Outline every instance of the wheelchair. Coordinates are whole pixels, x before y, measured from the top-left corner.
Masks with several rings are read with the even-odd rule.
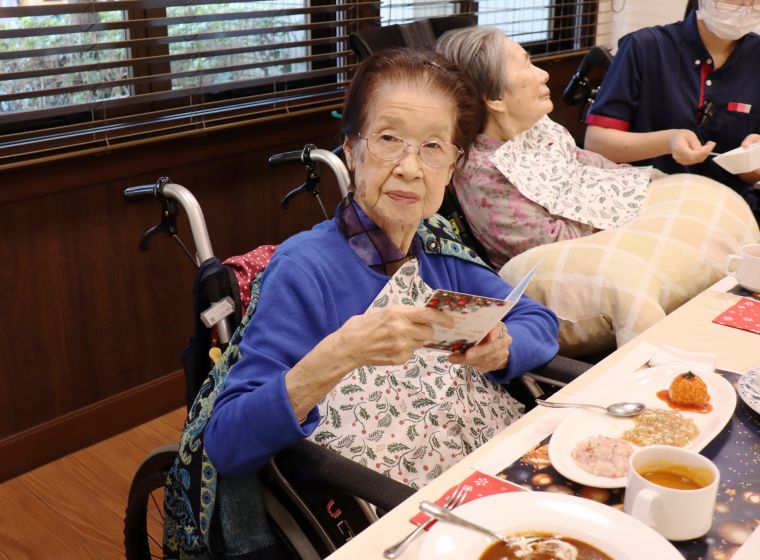
[[[315,560],[325,557],[377,518],[376,510],[387,511],[411,495],[414,490],[307,441],[303,441],[275,456],[262,474],[262,496],[267,515],[281,542],[260,556],[280,559]],[[147,251],[149,239],[159,232],[175,238],[196,268],[194,305],[196,312],[196,329],[189,345],[183,352],[183,364],[187,387],[186,400],[189,409],[211,366],[208,354],[214,328],[219,349],[225,347],[243,311],[239,287],[234,273],[214,256],[200,205],[190,191],[164,177],[155,184],[127,188],[123,195],[128,202],[152,197],[161,205],[161,221],[145,233],[138,246]],[[163,487],[178,452],[178,444],[157,448],[146,457],[134,475],[128,496],[124,527],[125,552],[128,560],[163,558]],[[304,150],[273,156],[271,164],[300,160],[307,168],[307,181],[283,200],[284,207],[296,193],[308,191],[320,200],[318,162],[327,163],[335,171],[342,194],[348,192],[348,174],[340,159],[333,153],[309,145]],[[177,237],[177,219],[181,209],[187,216],[194,242],[195,255]]]

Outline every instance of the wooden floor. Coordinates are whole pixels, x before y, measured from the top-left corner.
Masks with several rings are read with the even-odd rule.
[[[147,454],[156,447],[178,441],[180,431],[185,418],[185,409],[179,409],[152,421],[15,478],[0,485],[0,560],[102,560],[123,559],[123,517],[130,483],[134,473]]]

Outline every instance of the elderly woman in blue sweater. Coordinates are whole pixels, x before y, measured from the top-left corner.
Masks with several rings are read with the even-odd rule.
[[[434,326],[453,327],[452,317],[423,303],[433,290],[439,288],[504,299],[510,289],[496,274],[447,237],[440,219],[433,216],[442,202],[445,188],[479,128],[482,118],[474,95],[459,71],[434,52],[399,49],[380,52],[361,64],[351,84],[344,107],[344,148],[353,183],[351,194],[339,205],[335,217],[289,239],[279,247],[264,274],[258,308],[240,346],[241,358],[232,368],[206,429],[205,444],[209,458],[221,475],[242,476],[255,472],[281,449],[305,437],[413,487],[421,487],[519,416],[522,408],[501,385],[552,358],[557,351],[558,320],[550,310],[524,297],[480,343],[461,353],[446,353],[421,347],[433,337]]]

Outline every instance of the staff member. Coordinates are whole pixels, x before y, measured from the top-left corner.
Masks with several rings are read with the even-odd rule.
[[[730,186],[743,195],[753,209],[756,217],[760,215],[760,197],[751,184],[760,181],[760,169],[738,175],[730,174],[712,161],[711,152],[719,153],[760,141],[760,35],[760,0],[699,0],[699,11],[690,13],[684,21],[668,25],[642,29],[629,35],[623,40],[586,119],[588,125],[584,148],[600,153],[613,161],[650,164],[667,173],[689,172],[704,175]]]

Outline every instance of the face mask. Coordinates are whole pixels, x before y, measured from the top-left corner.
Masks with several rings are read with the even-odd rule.
[[[743,6],[732,12],[725,13],[716,11],[714,2],[709,1],[707,2],[701,2],[702,6],[697,12],[697,17],[702,20],[710,31],[719,37],[726,40],[738,40],[748,33],[753,31],[760,30],[760,12],[753,10],[753,8],[748,6]]]

